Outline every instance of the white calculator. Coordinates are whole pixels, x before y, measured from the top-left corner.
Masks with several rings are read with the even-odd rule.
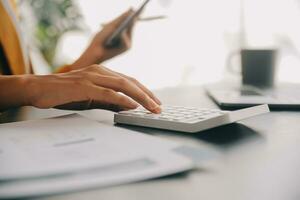
[[[233,111],[225,111],[213,109],[194,108],[190,107],[176,106],[162,106],[162,110],[161,114],[154,114],[148,111],[141,107],[134,110],[126,111],[119,112],[114,115],[114,123],[140,126],[154,128],[170,130],[176,131],[193,133],[205,130],[223,125],[232,123],[248,118],[263,114],[270,112],[268,105],[260,105],[244,109]]]

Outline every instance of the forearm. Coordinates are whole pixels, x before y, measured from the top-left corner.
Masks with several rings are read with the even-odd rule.
[[[29,105],[29,102],[27,101],[28,97],[28,95],[26,91],[28,90],[27,81],[27,76],[29,76],[30,75],[10,76],[4,76],[0,75],[0,111],[2,111],[10,108],[22,106]]]

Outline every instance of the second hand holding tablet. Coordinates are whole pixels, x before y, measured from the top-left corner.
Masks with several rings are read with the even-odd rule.
[[[150,1],[151,0],[145,0],[143,4],[139,7],[139,9],[128,16],[121,24],[112,34],[106,41],[104,45],[105,45],[106,48],[113,48],[119,46],[121,41],[121,36],[124,31],[132,24],[135,19],[136,18],[138,17],[145,7]]]

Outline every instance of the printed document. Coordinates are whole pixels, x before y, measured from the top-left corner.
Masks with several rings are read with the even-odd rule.
[[[167,140],[112,126],[102,124],[88,119],[76,114],[48,119],[13,123],[0,125],[0,198],[6,197],[8,198],[27,197],[53,194],[94,187],[114,185],[143,180],[180,172],[193,168],[192,161],[183,156],[173,153],[171,150],[181,145]]]

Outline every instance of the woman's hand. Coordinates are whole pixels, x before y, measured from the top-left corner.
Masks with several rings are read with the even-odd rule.
[[[27,76],[26,85],[27,102],[31,105],[40,108],[50,108],[55,107],[65,109],[83,110],[86,109],[97,109],[97,108],[117,111],[137,108],[139,103],[140,104],[153,113],[160,113],[160,101],[143,85],[134,79],[125,75],[118,73],[99,65],[94,65],[82,69],[73,71],[66,73],[41,76],[35,76],[33,75]]]
[[[101,63],[124,52],[128,50],[131,46],[132,31],[134,26],[134,22],[125,30],[121,36],[120,44],[116,47],[108,48],[105,47],[105,42],[129,15],[132,14],[133,10],[129,10],[103,27],[102,31],[96,34],[91,43],[84,53],[82,55],[72,66],[73,69],[78,69],[95,64]]]

